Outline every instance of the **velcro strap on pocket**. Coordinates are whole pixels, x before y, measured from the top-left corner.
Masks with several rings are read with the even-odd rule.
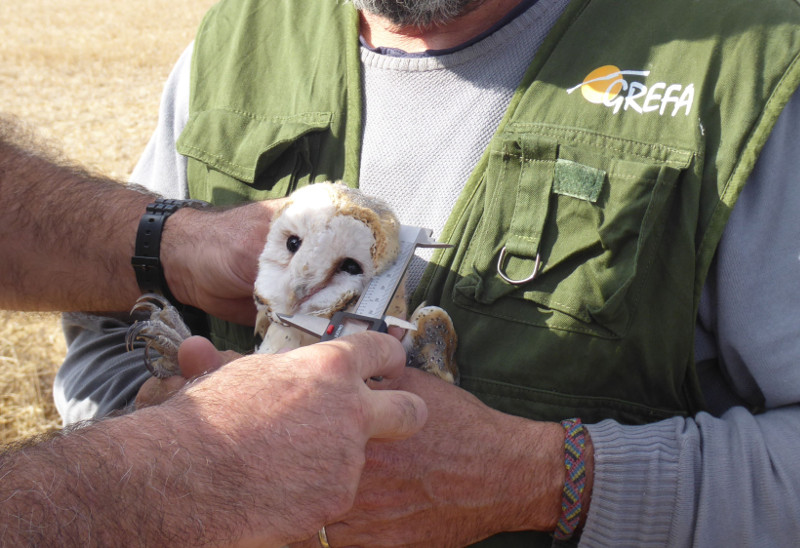
[[[606,171],[568,160],[559,158],[555,165],[553,188],[554,193],[581,199],[592,203],[596,203],[606,177]]]

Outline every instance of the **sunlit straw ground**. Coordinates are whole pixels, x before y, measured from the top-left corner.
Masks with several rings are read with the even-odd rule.
[[[0,112],[16,116],[35,128],[39,134],[71,158],[96,171],[125,181],[155,125],[161,88],[175,60],[191,40],[204,12],[215,2],[211,0],[137,0],[129,2],[114,0],[1,0],[0,5]],[[53,376],[66,351],[56,315],[0,311],[0,445],[55,428],[61,423],[52,404],[51,387]]]

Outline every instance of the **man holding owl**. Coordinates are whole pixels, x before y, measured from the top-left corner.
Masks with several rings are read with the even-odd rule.
[[[132,178],[170,197],[228,203],[279,198],[306,184],[339,179],[387,201],[403,223],[428,227],[455,248],[422,258],[410,270],[411,301],[440,305],[452,316],[459,338],[460,388],[414,370],[385,384],[420,394],[430,407],[430,420],[420,433],[402,442],[372,443],[353,509],[308,541],[308,545],[538,546],[577,541],[587,546],[790,545],[800,534],[798,469],[800,397],[797,276],[800,272],[796,211],[800,155],[793,149],[799,124],[800,9],[794,1],[640,2],[601,0],[483,0],[441,1],[225,0],[213,8],[168,80],[159,127]],[[101,358],[120,346],[126,326],[75,322],[67,326],[71,351],[60,375],[61,410],[70,420],[82,402],[101,415],[133,398],[145,379],[137,353]],[[216,346],[242,351],[253,344],[242,328],[211,318],[211,333]]]

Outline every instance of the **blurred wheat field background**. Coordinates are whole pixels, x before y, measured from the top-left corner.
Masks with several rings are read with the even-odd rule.
[[[215,0],[137,0],[126,2],[111,0],[1,0],[0,5],[0,113],[15,116],[70,159],[100,173],[125,181],[155,127],[161,90],[173,64],[192,39],[203,15]],[[60,427],[60,421],[52,402],[52,380],[66,350],[57,314],[0,311],[0,444],[5,444]]]

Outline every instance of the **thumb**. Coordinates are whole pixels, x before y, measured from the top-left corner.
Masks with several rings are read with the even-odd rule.
[[[230,351],[222,352],[218,351],[208,339],[198,336],[194,336],[185,340],[180,346],[178,352],[178,361],[181,372],[185,378],[190,379],[217,369],[223,365],[239,357],[237,353]]]
[[[387,390],[377,391],[368,389],[366,423],[367,433],[370,438],[387,439],[405,439],[422,429],[428,417],[427,405],[421,397],[411,392]]]

